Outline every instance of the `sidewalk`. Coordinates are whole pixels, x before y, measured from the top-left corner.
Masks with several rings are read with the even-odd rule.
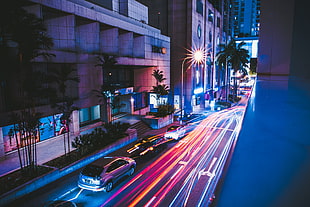
[[[37,143],[37,152],[38,164],[41,165],[47,162],[64,154],[63,136],[58,136],[58,137],[54,137],[48,140],[47,140]],[[17,151],[14,151],[7,154],[4,159],[0,160],[0,177],[10,173],[19,169],[20,169],[19,157]],[[133,116],[126,116],[119,119],[115,120],[116,121],[124,122],[132,124],[136,123],[138,121],[137,117]],[[166,130],[170,125],[167,126],[156,130],[151,130],[142,135],[142,136],[153,135],[157,134],[164,133]],[[90,133],[90,132],[95,129],[93,128],[81,132],[80,134]],[[73,141],[76,136],[71,136],[70,139],[71,139],[70,144],[72,140]],[[72,146],[71,149],[72,151]]]
[[[60,156],[64,154],[64,150],[63,137],[61,136],[57,136],[59,137],[54,137],[48,140],[47,140],[37,143],[37,160],[39,165],[41,165],[46,162]],[[7,154],[4,159],[0,160],[0,177],[10,173],[16,170],[20,169],[19,157],[18,154],[17,150]],[[70,144],[76,136],[72,136],[71,135],[70,140],[71,138]],[[22,154],[23,150],[21,150]],[[72,151],[72,146],[71,149]]]

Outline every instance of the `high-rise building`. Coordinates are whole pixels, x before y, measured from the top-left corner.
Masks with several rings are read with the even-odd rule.
[[[154,15],[149,17],[149,22],[152,26],[160,28],[163,32],[171,38],[171,70],[170,74],[171,80],[171,93],[175,96],[171,98],[174,102],[176,109],[184,108],[185,113],[188,113],[210,107],[211,100],[218,99],[223,96],[222,89],[224,77],[223,71],[219,70],[214,63],[216,53],[219,51],[219,45],[229,41],[231,34],[231,9],[232,5],[230,0],[192,0],[188,1],[180,0],[170,0],[172,1],[162,0],[155,1],[147,0],[138,0],[149,7],[149,13]],[[198,63],[192,62],[189,56],[198,50],[203,50],[204,61]]]
[[[234,0],[233,3],[233,14],[234,22],[233,29],[234,37],[256,37],[259,35],[260,17],[260,0]]]

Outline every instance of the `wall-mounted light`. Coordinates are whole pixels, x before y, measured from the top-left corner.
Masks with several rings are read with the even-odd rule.
[[[167,53],[167,49],[164,47],[161,48],[161,53],[164,54],[166,54]]]

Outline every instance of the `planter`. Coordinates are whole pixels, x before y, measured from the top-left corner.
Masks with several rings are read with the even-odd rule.
[[[143,121],[149,125],[152,129],[159,129],[164,127],[172,123],[173,123],[174,114],[170,114],[172,115],[169,115],[165,117],[161,117],[149,116],[150,115],[143,117]]]

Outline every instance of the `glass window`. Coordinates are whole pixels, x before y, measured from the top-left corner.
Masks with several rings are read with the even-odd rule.
[[[81,122],[85,122],[90,120],[89,112],[89,108],[82,108],[84,109],[80,109],[79,115],[80,121]]]
[[[119,163],[116,161],[112,163],[108,168],[106,172],[110,172],[118,168],[119,167]]]
[[[67,131],[63,130],[67,127],[61,121],[62,114],[56,114],[56,115],[44,117],[40,118],[39,123],[40,121],[39,129],[36,133],[36,134],[35,138],[36,142],[42,141],[61,134]],[[3,137],[4,150],[5,152],[9,152],[17,149],[17,146],[23,147],[28,145],[30,143],[24,138],[26,138],[24,134],[17,129],[19,128],[17,124],[14,125],[11,125],[2,127]]]
[[[201,0],[196,0],[196,12],[202,15],[203,15],[203,4]]]
[[[221,18],[217,17],[217,27],[220,27],[220,19]]]
[[[209,8],[208,13],[208,21],[213,22],[213,18],[214,14],[213,13]]]
[[[100,119],[100,105],[96,105],[96,106],[91,107],[91,119],[93,120]]]
[[[100,115],[100,105],[95,105],[97,106],[94,106],[87,108],[80,109],[79,113],[80,123],[82,123],[82,125],[85,125],[90,123],[94,123],[94,121],[99,120],[101,116]]]
[[[144,108],[148,106],[148,99],[147,92],[140,92],[142,93],[137,93],[133,94],[134,104],[134,110],[138,110]]]

